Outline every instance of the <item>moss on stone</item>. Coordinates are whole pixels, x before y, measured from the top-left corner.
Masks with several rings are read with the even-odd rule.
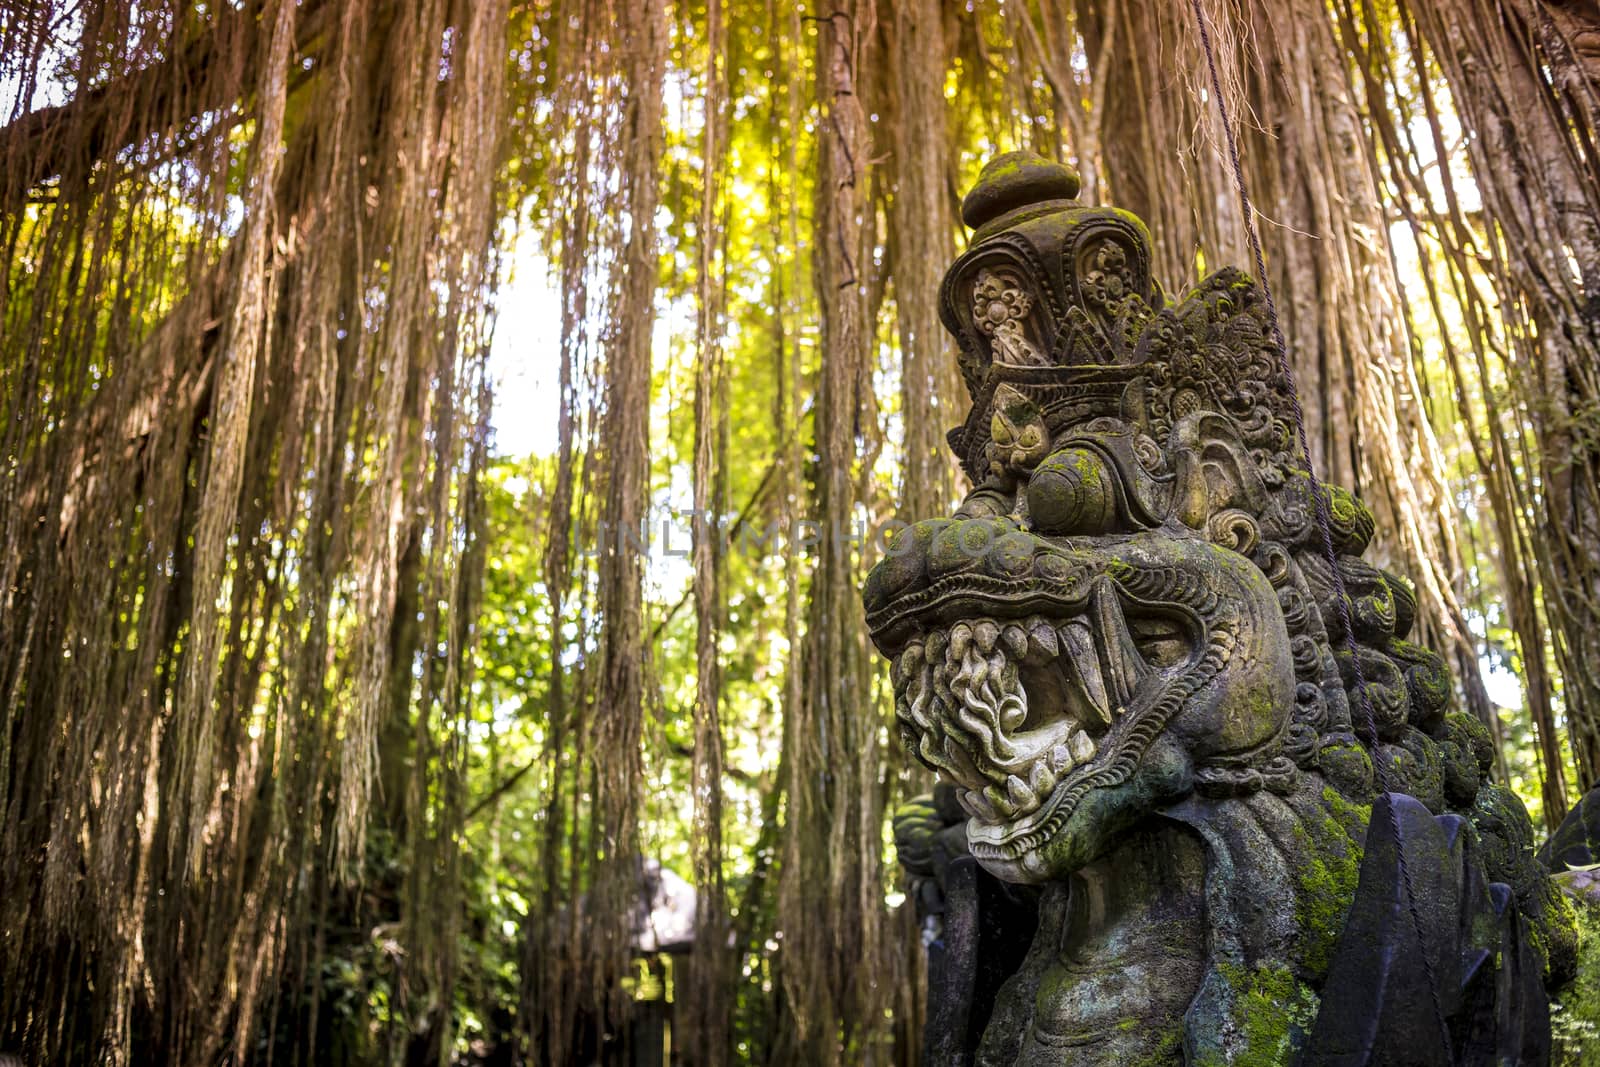
[[[1232,1049],[1228,1061],[1229,1067],[1273,1067],[1290,1062],[1299,1037],[1309,1029],[1315,1018],[1319,1000],[1316,994],[1282,965],[1261,965],[1253,969],[1224,963],[1218,965],[1218,972],[1233,990],[1235,1007],[1234,1015],[1243,1046]]]
[[[1182,1035],[1178,1032],[1173,1032],[1164,1036],[1149,1053],[1134,1060],[1126,1061],[1125,1067],[1172,1067],[1183,1062],[1182,1053]],[[1125,1021],[1122,1028],[1130,1029],[1134,1026],[1142,1025],[1143,1020],[1134,1019]]]
[[[1600,904],[1580,898],[1573,907],[1579,937],[1576,979],[1554,998],[1552,1005],[1553,1064],[1557,1067],[1574,1067],[1600,1063]]]
[[[1362,833],[1370,820],[1371,814],[1370,804],[1364,804],[1351,800],[1331,786],[1325,786],[1322,793],[1324,801],[1333,815],[1343,827],[1345,834],[1353,840]]]
[[[1582,932],[1579,928],[1579,913],[1596,905],[1568,894],[1554,884],[1549,882],[1544,889],[1546,905],[1542,913],[1535,919],[1530,916],[1529,929],[1537,928],[1538,932],[1536,936],[1544,964],[1544,976],[1548,985],[1562,973],[1574,973],[1579,963],[1572,962],[1581,950]],[[1600,1010],[1590,1017],[1600,1024]],[[1600,918],[1591,915],[1591,919],[1600,927]],[[1564,957],[1564,966],[1557,957]],[[1600,947],[1595,952],[1600,956]]]
[[[1322,794],[1328,813],[1322,826],[1316,828],[1304,823],[1295,826],[1296,837],[1303,846],[1304,861],[1294,872],[1297,884],[1296,914],[1302,931],[1305,965],[1319,974],[1328,966],[1335,945],[1343,929],[1348,909],[1357,889],[1362,853],[1355,845],[1354,836],[1370,817],[1370,807],[1353,803],[1328,786]]]

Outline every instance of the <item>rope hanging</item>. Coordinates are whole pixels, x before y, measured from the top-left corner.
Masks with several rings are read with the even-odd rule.
[[[1206,60],[1212,92],[1219,115],[1257,279],[1264,296],[1271,339],[1274,345],[1279,371],[1288,386],[1298,447],[1304,461],[1315,520],[1321,535],[1323,550],[1332,578],[1336,610],[1350,661],[1368,744],[1375,754],[1379,741],[1368,685],[1358,652],[1344,577],[1339,567],[1332,531],[1328,495],[1317,475],[1309,448],[1302,403],[1269,283],[1253,204],[1246,186],[1237,139],[1234,132],[1222,87],[1208,21],[1200,0],[1190,0]],[[1445,1049],[1454,1052],[1432,965],[1427,952],[1414,888],[1403,847],[1397,847],[1397,858],[1409,913],[1418,942],[1435,1018]],[[1389,825],[1399,845],[1400,829],[1397,808],[1388,806]]]

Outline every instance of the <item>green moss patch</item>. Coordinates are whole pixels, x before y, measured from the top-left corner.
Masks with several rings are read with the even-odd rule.
[[[1553,999],[1552,1008],[1553,1063],[1559,1067],[1587,1067],[1600,1063],[1600,904],[1581,899],[1574,902],[1578,933],[1578,962],[1576,979]]]

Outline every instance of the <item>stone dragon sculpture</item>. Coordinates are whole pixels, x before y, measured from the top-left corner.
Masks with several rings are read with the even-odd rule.
[[[940,788],[896,817],[902,863],[918,878],[925,912],[943,912],[930,994],[927,1063],[984,1065],[1382,1063],[1531,1063],[1549,1059],[1546,987],[1571,972],[1575,941],[1570,910],[1532,853],[1533,830],[1520,800],[1492,780],[1488,728],[1452,706],[1451,678],[1439,655],[1406,640],[1417,606],[1409,583],[1362,560],[1374,519],[1351,493],[1328,488],[1331,531],[1355,640],[1352,660],[1304,461],[1295,448],[1295,407],[1271,337],[1261,288],[1226,268],[1172,302],[1151,279],[1148,231],[1127,211],[1076,204],[1077,176],[1038,157],[1014,153],[991,162],[962,207],[974,240],[946,275],[941,303],[973,405],[949,440],[975,487],[953,516],[905,528],[869,576],[863,594],[873,641],[890,662],[898,726],[906,748],[940,776]],[[1366,703],[1353,685],[1357,660],[1366,683]]]

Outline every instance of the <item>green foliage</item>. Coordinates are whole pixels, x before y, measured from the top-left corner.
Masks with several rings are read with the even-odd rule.
[[[1568,988],[1559,992],[1552,1002],[1552,1028],[1555,1045],[1554,1062],[1560,1067],[1587,1067],[1600,1062],[1600,904],[1586,898],[1573,901],[1579,933],[1578,966],[1577,976]]]

